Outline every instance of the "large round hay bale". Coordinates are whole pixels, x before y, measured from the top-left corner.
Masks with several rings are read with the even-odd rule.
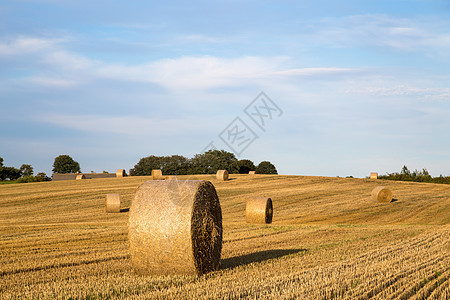
[[[227,170],[218,170],[216,174],[216,179],[224,181],[227,181],[229,177],[229,174]]]
[[[263,197],[255,197],[247,200],[246,207],[246,219],[247,223],[260,223],[260,224],[264,223],[269,224],[272,222],[273,214],[273,207],[271,198]]]
[[[392,201],[392,191],[389,189],[383,186],[378,186],[373,189],[371,193],[373,199],[379,202],[387,203]]]
[[[376,172],[371,172],[370,175],[370,179],[378,179],[378,173]]]
[[[86,179],[86,176],[83,174],[79,174],[76,176],[76,180],[81,180]]]
[[[153,169],[151,175],[152,175],[152,179],[155,180],[163,180],[164,178],[162,174],[162,170],[158,169]]]
[[[105,212],[110,213],[120,213],[120,203],[121,205],[120,198],[120,194],[107,194],[105,198]]]
[[[212,183],[208,181],[190,180],[169,181],[148,181],[144,183],[137,189],[130,209],[129,232],[130,251],[132,266],[136,273],[144,275],[151,274],[158,275],[181,274],[202,274],[219,269],[222,244],[222,217],[220,203],[215,189]]]
[[[249,175],[254,175],[256,171],[249,171]]]
[[[127,175],[124,169],[118,169],[116,172],[116,177],[123,177],[127,176]]]

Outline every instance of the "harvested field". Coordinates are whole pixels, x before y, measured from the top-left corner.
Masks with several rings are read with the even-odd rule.
[[[128,209],[138,185],[152,178],[134,176],[118,180],[111,178],[105,179],[0,185],[0,299],[149,299],[202,299],[232,298],[309,299],[407,299],[450,299],[450,186],[433,184],[362,179],[297,176],[255,175],[233,175],[233,180],[225,182],[217,180],[215,175],[176,176],[180,179],[210,180],[216,188],[222,209],[223,237],[221,269],[199,277],[191,275],[151,276],[136,276],[132,269],[128,241]],[[246,200],[250,197],[271,197],[274,214],[272,224],[247,224],[245,218]],[[122,212],[115,214],[104,214],[105,193],[121,194]],[[371,200],[371,191],[380,184],[392,190],[393,203],[379,203]]]

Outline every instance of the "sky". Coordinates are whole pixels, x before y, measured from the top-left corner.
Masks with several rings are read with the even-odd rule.
[[[31,164],[36,172],[45,172],[51,176],[54,158],[65,153],[79,162],[83,172],[98,172],[132,168],[141,158],[151,155],[181,155],[189,157],[213,148],[234,152],[238,159],[250,159],[256,164],[262,161],[271,161],[281,174],[366,177],[372,172],[383,174],[397,172],[405,165],[411,170],[426,168],[432,176],[450,175],[450,0],[286,1],[112,1],[0,0],[0,153],[5,165],[18,168],[23,164]]]

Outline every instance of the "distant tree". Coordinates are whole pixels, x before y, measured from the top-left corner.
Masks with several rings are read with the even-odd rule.
[[[178,155],[173,155],[171,156],[167,156],[161,157],[161,169],[163,173],[163,174],[174,175],[182,175],[189,174],[189,172],[191,168],[191,164],[190,160],[182,156]]]
[[[191,173],[196,174],[213,174],[222,169],[226,170],[230,173],[238,173],[239,171],[238,161],[234,154],[223,150],[210,150],[202,154],[196,154],[191,160]]]
[[[252,161],[247,159],[243,159],[238,161],[239,173],[242,174],[248,174],[250,170],[251,171],[255,171],[256,167]]]
[[[60,174],[68,173],[72,173],[81,172],[79,163],[75,161],[68,155],[59,155],[59,156],[55,158],[53,165],[53,170],[52,168],[53,173],[62,173]]]
[[[20,170],[16,168],[12,167],[4,167],[3,166],[1,175],[1,180],[9,179],[10,180],[16,180],[22,176],[22,174]]]
[[[256,168],[256,174],[278,174],[277,170],[273,164],[268,161],[262,161]]]
[[[19,169],[24,177],[27,176],[33,176],[34,171],[31,165],[27,164],[22,164],[22,165]]]
[[[39,172],[35,177],[39,179],[38,181],[51,181],[51,178],[48,177],[45,172]]]
[[[133,176],[142,176],[151,175],[152,170],[155,169],[161,169],[163,164],[162,161],[163,161],[161,157],[152,155],[151,156],[145,157],[140,159],[138,163],[133,167],[135,168],[130,169],[130,174]]]

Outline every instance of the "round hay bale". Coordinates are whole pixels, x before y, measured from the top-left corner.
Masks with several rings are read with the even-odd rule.
[[[216,177],[218,180],[227,181],[229,177],[229,174],[227,170],[218,170],[216,174]]]
[[[370,175],[370,179],[378,179],[378,173],[374,172],[371,172]]]
[[[86,179],[86,176],[83,174],[79,174],[76,176],[76,180],[81,180]]]
[[[127,176],[127,175],[124,169],[118,169],[116,172],[116,177],[123,177]]]
[[[248,199],[246,205],[246,219],[247,223],[271,224],[273,215],[273,207],[271,198],[263,197],[253,197],[255,198]]]
[[[105,198],[105,212],[110,213],[120,213],[120,194],[107,194]]]
[[[254,175],[256,171],[249,171],[249,175]]]
[[[162,175],[162,170],[158,169],[153,169],[151,175],[152,175],[152,179],[155,180],[162,180],[165,178]]]
[[[378,186],[373,189],[371,193],[373,199],[379,202],[386,203],[388,203],[392,201],[392,191],[389,189],[383,186]]]
[[[212,183],[208,181],[192,180],[170,180],[168,181],[148,181],[142,184],[137,190],[130,209],[129,228],[129,236],[131,260],[133,268],[137,274],[146,275],[195,274],[200,275],[218,269],[220,260],[222,245],[222,217],[219,199]]]

